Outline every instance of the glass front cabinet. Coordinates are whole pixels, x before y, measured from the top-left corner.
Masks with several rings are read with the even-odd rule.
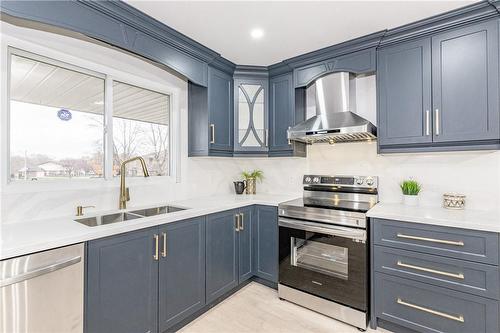
[[[234,119],[234,154],[254,154],[256,155],[268,152],[269,144],[268,121],[268,80],[266,76],[265,78],[252,78],[248,79],[242,78],[234,78],[234,110],[235,114]]]

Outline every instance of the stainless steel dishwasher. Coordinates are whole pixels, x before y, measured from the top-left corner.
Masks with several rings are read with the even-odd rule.
[[[5,260],[0,262],[0,333],[83,333],[84,251],[84,244],[77,244],[69,246]]]

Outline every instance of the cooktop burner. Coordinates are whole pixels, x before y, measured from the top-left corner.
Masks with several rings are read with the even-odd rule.
[[[357,227],[364,227],[366,223],[366,212],[378,202],[378,178],[374,176],[334,176],[312,175],[305,175],[303,179],[303,196],[304,197],[279,204],[279,215],[284,217],[295,218],[326,223],[349,225]]]

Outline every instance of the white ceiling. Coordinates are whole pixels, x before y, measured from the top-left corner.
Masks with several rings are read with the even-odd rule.
[[[219,53],[236,64],[257,65],[269,65],[308,52],[344,41],[388,28],[392,28],[466,5],[476,1],[308,1],[168,1],[124,0],[131,5]],[[261,28],[266,32],[261,40],[253,40],[250,36],[250,31],[254,28]]]

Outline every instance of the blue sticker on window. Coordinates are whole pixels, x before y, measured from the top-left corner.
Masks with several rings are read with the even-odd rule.
[[[62,109],[57,112],[57,114],[58,118],[64,121],[68,121],[72,119],[72,115],[70,111],[66,109]]]

